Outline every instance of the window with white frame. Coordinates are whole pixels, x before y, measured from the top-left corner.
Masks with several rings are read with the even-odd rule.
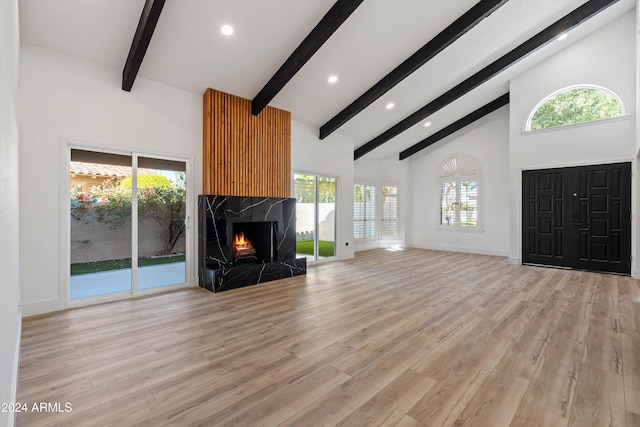
[[[439,178],[439,225],[445,229],[470,229],[479,228],[479,173],[477,163],[468,157],[460,156],[450,159],[441,166]]]
[[[354,239],[374,239],[376,236],[376,205],[376,190],[375,186],[366,184],[354,184]]]
[[[625,112],[624,106],[619,96],[610,90],[596,85],[577,85],[565,88],[550,94],[537,104],[531,112],[527,120],[525,130],[528,131],[558,127],[614,118],[623,116]]]
[[[381,214],[382,228],[381,233],[383,239],[396,239],[399,237],[398,206],[398,187],[394,185],[384,185],[382,188],[382,209]]]

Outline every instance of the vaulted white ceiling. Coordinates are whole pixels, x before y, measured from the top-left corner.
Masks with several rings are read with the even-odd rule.
[[[334,0],[167,0],[138,76],[202,94],[208,87],[252,99],[293,51],[333,5]],[[320,127],[475,4],[477,0],[365,0],[272,101],[270,105],[290,111],[294,120]],[[336,131],[352,136],[359,147],[587,1],[583,0],[510,0],[478,25]],[[145,0],[20,0],[21,42],[53,50],[122,71]],[[549,44],[431,116],[428,129],[419,123],[366,155],[376,158],[394,155],[508,91],[510,78],[634,8],[634,0],[621,0],[572,31],[566,40]],[[222,36],[220,27],[224,24],[231,24],[236,31],[229,37]],[[339,81],[331,86],[326,79],[334,73]],[[396,105],[390,111],[384,107],[389,101]]]

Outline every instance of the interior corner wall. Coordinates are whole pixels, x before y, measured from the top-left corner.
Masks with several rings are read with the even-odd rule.
[[[635,95],[635,111],[640,111],[640,0],[636,0],[635,17],[635,82],[636,86]],[[640,156],[640,139],[636,133],[636,156]],[[636,115],[636,132],[640,127],[640,116]]]
[[[16,391],[21,330],[21,315],[19,281],[19,266],[18,249],[20,244],[18,232],[19,224],[19,171],[18,166],[19,144],[18,121],[19,59],[19,24],[17,0],[2,0],[0,4],[0,94],[0,169],[0,237],[0,271],[2,275],[0,290],[0,403],[16,402]],[[7,411],[0,411],[0,426],[14,426],[14,413]]]
[[[353,206],[354,164],[353,160],[354,140],[350,137],[335,133],[323,140],[318,139],[318,128],[294,121],[292,121],[291,142],[291,167],[293,173],[307,173],[321,176],[334,177],[338,179],[337,200],[338,204],[336,218],[337,227],[336,238],[336,253],[339,259],[353,258],[354,254],[353,235]]]
[[[20,278],[24,316],[63,309],[67,307],[67,271],[68,254],[62,248],[69,236],[61,235],[70,219],[62,217],[63,205],[68,199],[68,190],[63,184],[67,166],[64,161],[69,140],[88,148],[171,156],[191,159],[192,171],[190,187],[195,195],[202,192],[202,95],[185,91],[138,77],[131,92],[121,91],[121,70],[107,68],[41,48],[23,44],[21,48],[20,67],[19,125],[20,137],[20,194],[27,195],[20,198]],[[197,238],[197,227],[190,228],[193,255]],[[187,280],[194,282],[196,269],[193,259]],[[192,211],[196,213],[195,196]]]
[[[355,161],[354,170],[354,184],[374,184],[378,191],[378,195],[382,194],[382,186],[395,184],[398,188],[398,218],[399,238],[394,240],[383,240],[379,235],[374,239],[355,242],[355,251],[381,247],[399,246],[404,247],[406,243],[405,236],[405,231],[411,208],[410,161],[400,161],[397,154],[383,158],[375,158],[363,157]],[[379,232],[381,226],[381,204],[377,202],[376,217]]]
[[[511,216],[510,245],[509,256],[512,263],[521,263],[521,179],[523,170],[631,161],[635,159],[636,145],[635,127],[636,83],[635,12],[631,11],[591,34],[577,41],[551,57],[512,79],[510,85],[510,144],[509,148]],[[534,107],[543,99],[555,91],[574,85],[595,84],[611,90],[620,97],[625,106],[627,116],[622,118],[531,132],[524,131],[527,118]],[[635,241],[636,227],[632,226],[632,241]],[[634,176],[632,186],[637,180]]]
[[[507,107],[503,107],[480,121],[429,148],[424,154],[410,158],[411,194],[412,205],[406,233],[407,246],[421,248],[502,256],[507,256],[509,248],[509,221],[508,174],[509,120]],[[480,230],[456,230],[439,228],[439,173],[443,164],[450,159],[459,155],[473,158],[480,165],[479,200],[479,212]]]

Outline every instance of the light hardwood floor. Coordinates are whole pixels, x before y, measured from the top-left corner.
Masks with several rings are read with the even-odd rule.
[[[383,425],[388,426],[640,426],[640,281],[620,276],[511,265],[503,258],[413,249],[395,252],[376,250],[358,253],[355,259],[310,267],[306,276],[215,294],[197,288],[24,319],[18,395],[20,402],[69,402],[73,407],[70,413],[19,413],[17,426],[277,426]]]

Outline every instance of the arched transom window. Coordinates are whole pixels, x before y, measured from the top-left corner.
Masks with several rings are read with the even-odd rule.
[[[443,164],[440,170],[439,179],[440,188],[439,197],[439,226],[450,229],[469,229],[479,227],[479,171],[476,162],[468,157],[459,156],[450,159]]]
[[[618,117],[625,115],[623,103],[617,95],[607,89],[593,85],[581,85],[562,89],[546,97],[533,109],[527,121],[526,127],[527,131],[557,127]]]

